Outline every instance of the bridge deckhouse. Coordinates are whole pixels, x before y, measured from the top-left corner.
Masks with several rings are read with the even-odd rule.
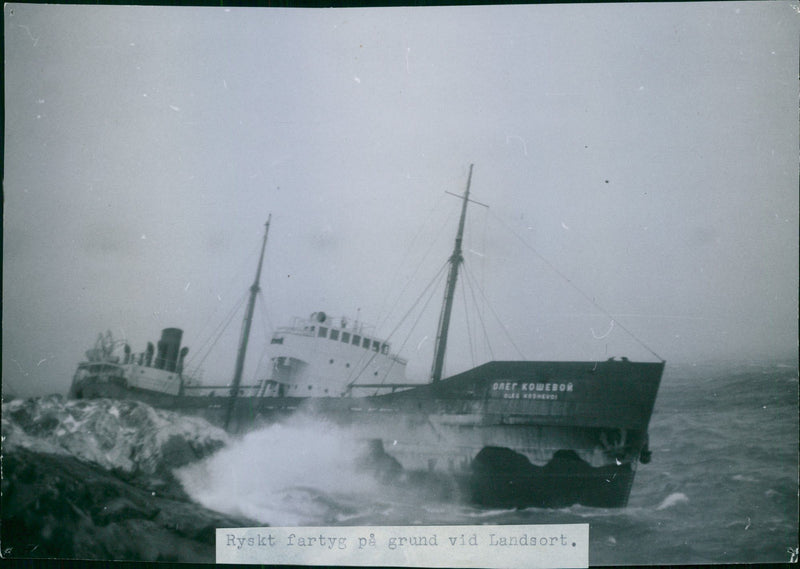
[[[315,312],[308,318],[295,318],[291,326],[278,328],[272,337],[269,345],[272,364],[271,378],[265,383],[263,396],[315,397],[338,397],[348,395],[360,384],[387,384],[386,389],[391,389],[390,384],[406,383],[405,372],[407,361],[392,353],[389,342],[375,336],[370,328],[357,321],[351,322],[346,317],[332,318],[323,312]]]

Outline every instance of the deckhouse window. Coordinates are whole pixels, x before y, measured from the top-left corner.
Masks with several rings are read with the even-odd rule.
[[[348,332],[342,332],[342,334],[341,341],[344,343],[349,343],[350,341],[350,333]]]
[[[271,340],[271,344],[283,344],[283,337],[273,337]]]
[[[336,341],[338,341],[339,337],[339,330],[335,329],[331,329],[330,335],[330,339]]]
[[[366,338],[363,339],[363,343],[362,345],[364,349],[369,349],[370,345],[370,339]]]
[[[360,346],[361,342],[361,336],[359,335],[353,335],[352,344],[356,346]]]
[[[374,340],[372,342],[372,349],[374,352],[378,352],[380,347],[380,343],[378,341]]]
[[[381,353],[385,355],[387,355],[389,352],[389,347],[387,343],[383,343],[381,347]]]
[[[328,328],[326,327],[320,326],[318,332],[318,337],[323,337],[323,338],[327,337]]]

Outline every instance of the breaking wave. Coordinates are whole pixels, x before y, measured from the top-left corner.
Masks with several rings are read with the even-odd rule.
[[[336,523],[357,515],[365,502],[365,496],[378,495],[379,483],[371,470],[363,468],[365,445],[354,432],[316,419],[298,416],[283,424],[276,424],[248,433],[207,459],[180,469],[174,472],[187,493],[195,500],[206,507],[233,515],[240,515],[274,525]]]

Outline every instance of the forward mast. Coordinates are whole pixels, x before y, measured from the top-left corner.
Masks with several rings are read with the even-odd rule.
[[[260,278],[271,218],[271,213],[266,223],[259,261],[254,281],[250,289],[250,294],[241,332],[234,376],[228,400],[228,406],[225,419],[225,429],[228,429],[240,387],[249,337],[257,295],[260,290]]]
[[[463,200],[461,214],[453,252],[449,260],[450,265],[443,303],[438,325],[431,376],[431,383],[440,382],[443,371],[452,307],[458,275],[459,266],[463,262],[462,247],[462,240],[472,175],[473,166],[471,163],[465,192],[463,196],[459,196]]]

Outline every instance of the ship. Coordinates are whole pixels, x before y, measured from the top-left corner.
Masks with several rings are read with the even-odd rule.
[[[647,432],[666,361],[636,362],[624,357],[597,361],[489,361],[452,376],[442,377],[450,323],[462,254],[462,241],[472,178],[471,165],[464,194],[453,194],[463,201],[438,323],[430,378],[422,384],[405,380],[406,361],[393,351],[391,343],[360,322],[317,311],[274,330],[269,341],[270,373],[252,385],[242,385],[242,375],[271,217],[266,222],[258,265],[244,317],[233,379],[224,385],[202,385],[183,371],[188,348],[182,345],[182,329],[165,328],[156,344],[149,343],[143,352],[133,353],[127,343],[102,334],[76,369],[69,396],[80,399],[103,398],[135,399],[153,406],[202,417],[233,432],[242,432],[304,413],[364,432],[372,456],[409,475],[452,481],[457,495],[478,506],[559,508],[578,504],[590,507],[619,508],[627,506],[637,467],[652,460]]]

